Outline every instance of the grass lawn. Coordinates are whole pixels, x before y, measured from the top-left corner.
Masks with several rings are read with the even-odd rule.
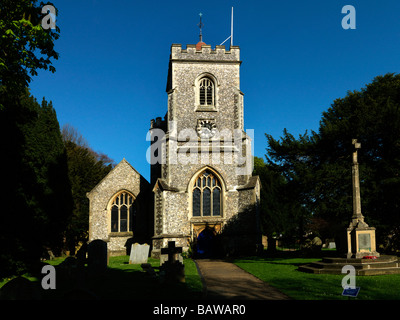
[[[101,299],[121,299],[154,300],[158,299],[169,300],[200,299],[202,295],[202,283],[195,264],[191,259],[184,259],[186,283],[169,284],[161,283],[157,278],[153,278],[142,270],[141,266],[129,264],[129,256],[121,256],[117,257],[110,257],[109,262],[108,269],[104,275],[94,277],[66,271],[62,267],[62,263],[65,259],[60,258],[46,262],[56,267],[56,290],[44,290],[40,288],[43,299],[78,299],[81,294],[86,295],[88,291]],[[159,264],[159,260],[149,258],[148,262],[158,272]],[[41,279],[24,275],[30,280],[36,283],[39,288]],[[84,293],[75,290],[80,287],[86,288]],[[4,285],[7,281],[0,282],[0,287]]]
[[[335,300],[350,299],[341,295],[343,290],[341,283],[345,274],[338,275],[311,274],[298,271],[298,266],[314,261],[317,261],[321,259],[303,258],[269,258],[252,257],[248,258],[237,259],[233,262],[243,269],[282,291],[293,299],[304,300]],[[356,276],[356,286],[361,288],[356,300],[389,300],[400,299],[400,274],[396,275],[360,276]]]
[[[202,283],[195,264],[191,259],[184,259],[186,283],[170,284],[164,284],[146,274],[139,265],[132,265],[128,263],[130,256],[110,257],[107,273],[96,277],[87,275],[83,278],[82,273],[69,273],[62,265],[64,259],[60,258],[46,262],[56,267],[56,290],[43,290],[40,286],[41,277],[25,276],[40,288],[43,299],[79,299],[79,292],[75,291],[79,287],[84,287],[86,293],[90,292],[100,299],[162,300],[200,300],[202,296]],[[341,283],[344,275],[325,275],[311,274],[298,271],[298,266],[314,261],[321,260],[314,258],[300,258],[283,256],[273,258],[255,257],[241,258],[233,261],[236,265],[282,291],[290,297],[297,300],[335,300],[350,299],[341,295],[343,290]],[[400,275],[382,275],[378,276],[356,276],[356,286],[361,287],[357,300],[395,300],[400,299]],[[149,258],[149,262],[157,272],[159,267],[159,260]],[[1,288],[8,280],[4,280],[0,284]]]

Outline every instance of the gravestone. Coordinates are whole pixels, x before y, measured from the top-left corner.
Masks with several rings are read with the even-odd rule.
[[[168,254],[168,260],[163,263],[160,267],[160,272],[165,273],[165,278],[166,282],[185,282],[185,278],[184,265],[179,259],[176,259],[176,254],[182,253],[182,247],[175,247],[175,241],[169,241],[167,248],[161,248],[161,254]]]
[[[142,265],[141,263],[141,266],[144,272],[146,272],[146,274],[153,278],[156,278],[156,273],[154,269],[151,265],[152,264],[147,263],[143,263]]]
[[[328,249],[336,249],[336,243],[334,242],[329,242],[328,247]]]
[[[139,243],[134,243],[136,244],[132,244],[131,249],[130,255],[129,264],[143,264],[147,263],[149,254],[150,246],[147,244],[140,245]]]
[[[102,240],[98,239],[91,241],[88,245],[88,268],[91,275],[99,275],[103,273],[107,270],[108,260],[108,256],[107,243]]]

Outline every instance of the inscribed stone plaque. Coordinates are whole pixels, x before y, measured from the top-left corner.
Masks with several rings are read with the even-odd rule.
[[[149,252],[150,246],[146,244],[141,245],[137,243],[133,244],[132,244],[129,262],[131,264],[140,264],[147,263],[148,259]]]
[[[360,234],[358,235],[358,239],[359,251],[370,251],[371,249],[371,243],[370,234],[367,234],[363,233],[365,234]]]

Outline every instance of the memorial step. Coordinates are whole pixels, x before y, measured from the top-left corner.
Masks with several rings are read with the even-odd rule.
[[[304,272],[319,274],[341,274],[342,268],[346,265],[350,265],[354,266],[357,275],[368,275],[391,274],[400,274],[400,262],[397,257],[393,256],[383,256],[376,259],[357,259],[335,258],[325,258],[320,261],[311,263],[306,265],[300,266],[298,270]]]

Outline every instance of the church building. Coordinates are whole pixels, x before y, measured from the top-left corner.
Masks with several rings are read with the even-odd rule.
[[[254,254],[262,247],[258,216],[260,197],[260,182],[258,176],[252,176],[252,132],[244,131],[244,95],[240,89],[240,47],[231,45],[229,50],[217,45],[214,49],[203,42],[200,35],[200,42],[195,45],[187,45],[185,49],[179,44],[172,44],[171,48],[166,88],[168,107],[165,116],[151,120],[149,134],[151,140],[148,160],[151,167],[151,179],[150,184],[124,159],[87,195],[90,200],[89,241],[100,239],[107,241],[111,254],[122,254],[130,240],[136,242],[145,241],[151,245],[151,256],[160,257],[162,248],[166,247],[169,241],[175,241],[177,245],[196,256],[210,257],[219,255]]]

